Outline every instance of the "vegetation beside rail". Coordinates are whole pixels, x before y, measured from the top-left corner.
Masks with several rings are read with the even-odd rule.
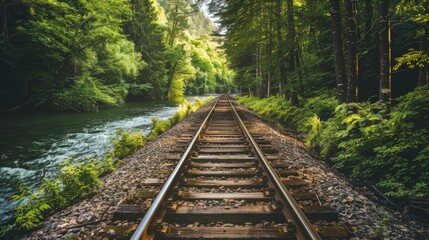
[[[194,105],[185,100],[179,107],[176,113],[170,118],[166,120],[160,120],[153,118],[153,129],[147,137],[142,134],[142,130],[124,131],[120,128],[117,132],[117,135],[112,141],[113,148],[107,153],[103,159],[89,158],[82,160],[75,160],[62,164],[62,167],[58,175],[52,179],[46,178],[38,189],[34,190],[27,186],[21,184],[19,194],[13,196],[13,201],[18,201],[23,203],[15,208],[15,223],[11,225],[5,225],[0,228],[0,237],[9,235],[14,231],[18,232],[31,230],[40,226],[45,217],[57,211],[66,207],[77,200],[87,197],[96,192],[98,187],[102,184],[100,177],[114,171],[121,164],[121,160],[135,152],[149,141],[166,131],[171,127],[180,122],[204,105],[213,100],[212,96],[203,101],[196,99]]]
[[[429,197],[429,128],[427,124],[429,119],[429,86],[418,88],[398,99],[396,104],[388,114],[383,104],[366,102],[337,105],[336,98],[325,95],[306,99],[302,99],[302,107],[295,107],[280,97],[273,97],[262,99],[244,96],[239,98],[239,102],[266,118],[270,119],[287,128],[307,134],[306,143],[310,149],[314,150],[335,167],[356,178],[367,179],[375,183],[390,197],[401,198]]]

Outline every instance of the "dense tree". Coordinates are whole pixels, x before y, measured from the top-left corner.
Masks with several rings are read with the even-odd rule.
[[[285,128],[305,134],[308,146],[314,150],[335,167],[356,178],[361,178],[374,184],[390,197],[405,199],[429,196],[428,173],[427,103],[429,99],[427,82],[428,54],[429,0],[402,0],[398,1],[378,0],[357,1],[353,0],[301,0],[269,1],[232,0],[214,1],[212,9],[218,13],[226,38],[226,51],[237,74],[237,82],[245,94],[257,96],[239,96],[239,101],[262,116]],[[264,87],[272,89],[267,91],[279,94],[267,98],[259,91]],[[271,67],[276,68],[271,79]],[[299,92],[300,97],[294,96],[293,92]],[[273,80],[279,84],[269,84]],[[392,62],[396,66],[391,70]],[[261,82],[268,82],[262,87]]]
[[[155,0],[134,0],[130,1],[132,12],[132,16],[125,26],[125,31],[128,35],[129,39],[134,42],[136,51],[142,54],[142,57],[147,64],[145,67],[140,70],[140,73],[136,80],[137,85],[132,85],[129,91],[129,98],[146,98],[150,97],[154,98],[158,98],[162,96],[162,89],[166,89],[165,75],[166,73],[165,68],[164,55],[163,55],[165,48],[163,41],[163,33],[162,24],[166,24],[166,21],[163,10]]]
[[[393,97],[397,97],[406,93],[413,88],[413,81],[407,81],[407,77],[414,73],[405,69],[397,72],[387,71],[390,67],[386,57],[386,40],[382,46],[380,40],[386,35],[380,25],[385,20],[380,20],[383,15],[379,10],[380,1],[330,0],[319,1],[311,0],[266,1],[232,0],[214,1],[210,1],[211,11],[219,17],[222,30],[225,34],[225,48],[231,63],[237,73],[236,83],[243,92],[262,97],[274,94],[284,95],[286,100],[291,100],[291,93],[297,92],[302,97],[310,97],[325,92],[329,92],[336,85],[337,101],[341,103],[380,99],[381,88],[385,93],[389,88],[389,96],[394,93]],[[427,31],[424,30],[427,25],[427,17],[424,13],[427,7],[427,0],[406,0],[386,4],[386,12],[391,15],[396,10],[394,31],[401,36],[392,40],[396,48],[394,55],[398,68],[402,65],[419,68],[419,85],[424,85],[427,78]],[[402,56],[410,45],[414,34],[420,41],[420,50],[410,49],[408,53]],[[388,103],[391,97],[386,95],[384,102]],[[410,23],[415,25],[409,29]],[[384,58],[380,55],[382,50]]]
[[[0,2],[1,13],[0,58],[0,68],[2,93],[1,109],[16,109],[25,104],[63,110],[88,111],[97,110],[100,105],[118,105],[126,99],[138,99],[183,96],[187,84],[195,80],[199,68],[199,75],[208,74],[213,81],[208,81],[207,93],[230,87],[229,79],[233,73],[228,69],[226,59],[221,50],[211,52],[210,64],[216,64],[216,70],[195,66],[199,62],[192,59],[195,55],[189,50],[194,49],[195,39],[207,36],[204,41],[218,45],[210,35],[215,29],[211,22],[198,10],[198,5],[189,0],[160,1],[152,0],[117,0],[95,1],[51,0],[6,0]]]
[[[130,16],[128,1],[114,0],[103,2],[47,1],[25,1],[20,5],[21,11],[28,12],[24,21],[16,19],[14,30],[20,39],[6,39],[2,40],[13,46],[15,51],[26,53],[15,56],[12,52],[5,56],[10,58],[11,65],[10,74],[6,76],[6,81],[19,81],[25,86],[26,94],[33,104],[43,104],[62,109],[87,110],[95,109],[99,104],[119,104],[127,93],[125,82],[129,82],[137,75],[138,71],[144,64],[139,53],[134,52],[132,42],[128,41],[122,31],[122,21]]]

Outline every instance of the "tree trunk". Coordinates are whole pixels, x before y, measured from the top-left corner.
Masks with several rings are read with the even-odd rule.
[[[171,48],[174,44],[174,41],[176,37],[177,25],[178,27],[179,21],[178,17],[179,7],[177,3],[176,2],[175,9],[175,13],[174,11],[172,15],[173,17],[172,22],[173,22],[172,26],[170,30],[170,35],[168,37],[168,44]]]
[[[361,47],[366,54],[362,54],[358,60],[359,61],[358,66],[360,66],[358,69],[358,84],[357,89],[362,93],[367,92],[366,86],[365,82],[367,77],[365,76],[368,72],[377,71],[377,66],[369,60],[374,59],[374,55],[376,54],[373,49],[376,45],[375,40],[372,36],[373,31],[378,31],[378,29],[374,29],[373,25],[374,7],[373,0],[369,0],[364,2],[363,10],[362,12],[362,16],[364,27],[362,36],[363,40],[361,43]],[[364,96],[358,92],[357,101],[365,101]]]
[[[425,31],[423,36],[421,37],[420,42],[420,50],[424,52],[425,54],[429,54],[429,24],[426,23],[424,30]],[[418,85],[419,86],[423,86],[427,84],[428,84],[428,71],[429,65],[428,63],[424,63],[423,67],[419,68]]]
[[[279,95],[284,94],[285,86],[287,83],[286,75],[286,71],[284,59],[283,42],[282,30],[283,26],[282,21],[282,0],[277,0],[276,5],[277,25],[276,24],[277,30],[277,45],[278,51],[279,71]]]
[[[262,45],[259,45],[259,52],[258,50],[259,54],[259,97],[263,97],[264,93],[264,88],[262,79],[264,75],[262,69]]]
[[[356,20],[356,0],[346,0],[345,3],[346,7],[347,19],[347,46],[348,50],[347,59],[347,103],[356,102],[358,93],[357,83],[358,79],[358,66],[357,43]]]
[[[297,107],[299,106],[299,103],[297,91],[293,90],[291,92],[291,105]]]
[[[289,64],[290,72],[292,72],[296,70],[295,65],[295,51],[296,45],[295,40],[296,36],[295,29],[294,17],[293,6],[293,0],[287,0],[288,13],[288,17],[287,22],[288,20],[288,25],[289,41],[291,45],[289,51]],[[297,97],[295,100],[294,98],[294,94],[297,94],[296,90],[296,80],[294,80],[291,84],[291,102],[292,106],[297,106],[298,104]]]
[[[300,60],[299,51],[297,50],[295,54],[296,58],[295,56],[296,62],[296,66],[298,71],[299,87],[299,93],[302,94],[304,90],[303,78],[302,75],[301,64]]]
[[[274,19],[270,18],[269,23],[267,34],[268,40],[267,49],[266,47],[267,55],[267,97],[270,97],[271,95],[272,69],[272,57],[273,39],[272,35],[273,29],[273,20]]]
[[[288,24],[288,32],[289,44],[291,45],[289,51],[289,68],[292,73],[295,69],[295,63],[294,65],[295,60],[294,55],[295,49],[295,33],[294,24],[293,5],[293,1],[291,0],[287,0],[287,4],[288,10],[287,8],[288,14],[287,22]]]
[[[172,84],[173,79],[176,69],[178,62],[176,61],[173,66],[171,70],[170,75],[168,79],[166,91],[164,95],[165,98],[168,98],[168,95],[170,88]]]
[[[267,62],[268,66],[267,73],[267,93],[266,91],[267,97],[270,97],[271,93],[271,76],[272,76],[271,72],[272,72],[271,66],[272,62],[271,64],[272,46],[272,41],[270,36],[269,44],[267,46],[267,50],[266,48],[267,54]]]
[[[379,15],[380,33],[379,37],[380,53],[380,71],[379,94],[379,100],[387,104],[389,111],[391,100],[391,58],[390,35],[390,23],[388,11],[389,0],[379,0]]]
[[[341,22],[339,0],[330,0],[330,5],[332,29],[334,50],[334,56],[336,77],[337,87],[337,91],[338,101],[340,104],[346,102],[346,73],[344,61],[343,43],[341,33]]]

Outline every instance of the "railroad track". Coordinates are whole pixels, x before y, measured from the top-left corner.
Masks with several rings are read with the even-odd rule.
[[[189,129],[177,144],[177,148],[170,151],[181,155],[172,171],[167,171],[163,174],[170,174],[167,179],[145,179],[145,187],[133,198],[149,199],[152,203],[150,209],[144,210],[137,204],[123,204],[118,207],[114,215],[116,219],[136,219],[144,216],[131,239],[200,239],[204,238],[215,239],[319,239],[346,238],[348,234],[345,227],[337,224],[339,214],[328,206],[320,206],[317,195],[306,190],[306,182],[299,178],[299,171],[290,168],[276,156],[277,150],[272,148],[269,141],[249,122],[244,122],[234,107],[236,103],[230,100],[228,96],[221,96],[216,101],[200,126]],[[163,185],[160,190],[150,187]]]

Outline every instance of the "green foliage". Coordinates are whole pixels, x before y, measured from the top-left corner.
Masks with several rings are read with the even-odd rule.
[[[21,184],[19,194],[12,196],[12,200],[21,203],[15,209],[15,225],[3,230],[5,234],[15,228],[18,230],[30,230],[40,226],[44,217],[53,210],[61,209],[67,206],[72,202],[77,199],[83,198],[91,194],[101,183],[98,177],[115,170],[120,161],[113,159],[113,151],[107,154],[103,160],[88,158],[83,162],[74,164],[68,163],[63,164],[59,174],[55,178],[51,179],[46,178],[38,189],[33,191],[27,186]]]
[[[112,150],[107,153],[102,161],[95,161],[96,169],[100,176],[102,176],[112,172],[121,164],[121,160],[114,158],[114,151]]]
[[[322,135],[321,137],[322,131],[322,123],[319,117],[315,114],[312,118],[309,119],[309,121],[311,128],[308,135],[306,139],[306,145],[311,149],[317,152],[320,152],[322,140]]]
[[[223,53],[218,50],[219,45],[215,43],[211,37],[207,35],[201,37],[192,41],[192,64],[196,71],[195,78],[187,82],[186,91],[187,94],[194,94],[219,93],[228,92],[232,87],[231,79],[233,78],[233,73],[227,68],[226,59]]]
[[[324,130],[322,134],[322,142],[321,155],[332,160],[335,166],[343,169],[349,172],[352,172],[354,176],[359,176],[367,177],[377,172],[377,163],[372,161],[374,153],[372,148],[377,140],[377,135],[383,132],[376,128],[377,124],[384,121],[382,117],[383,106],[378,103],[372,104],[366,103],[364,104],[357,104],[341,105],[337,107],[334,117],[330,119],[326,122]]]
[[[12,201],[27,201],[23,204],[22,204],[15,208],[15,215],[16,219],[15,222],[18,226],[18,229],[22,229],[26,230],[34,228],[40,226],[41,222],[43,219],[43,212],[51,208],[51,207],[44,202],[43,199],[37,196],[37,193],[32,192],[29,187],[25,186],[21,183],[19,190],[19,194],[12,196]]]
[[[28,187],[21,184],[19,194],[12,196],[12,200],[22,202],[19,206],[15,208],[15,222],[18,229],[25,230],[29,230],[40,226],[45,215],[49,210],[62,208],[66,206],[73,200],[86,196],[94,190],[100,184],[99,175],[95,168],[95,164],[90,161],[89,162],[81,163],[74,165],[70,163],[66,163],[61,170],[58,176],[51,180],[46,178],[40,188],[34,192]]]
[[[428,54],[423,51],[418,51],[411,48],[412,49],[409,49],[407,53],[397,58],[395,58],[396,62],[397,62],[393,69],[396,71],[397,70],[403,65],[406,64],[408,68],[412,69],[416,67],[420,68],[424,67],[424,65],[429,63],[429,58]]]
[[[29,90],[35,94],[33,100],[34,104],[40,104],[52,106],[67,110],[90,111],[96,110],[99,105],[115,105],[122,102],[127,94],[125,82],[132,82],[138,74],[139,70],[145,65],[141,60],[141,54],[134,51],[134,44],[126,39],[122,31],[122,21],[130,16],[130,7],[126,0],[118,0],[106,2],[82,2],[49,0],[37,1],[27,1],[31,14],[28,21],[22,21],[19,31],[30,39],[38,52],[33,54],[42,57],[38,61],[47,66],[43,71],[43,75],[37,74],[31,81],[33,87]]]
[[[238,102],[253,110],[268,120],[277,122],[290,130],[299,131],[306,131],[311,127],[307,120],[311,118],[314,114],[322,116],[324,118],[331,116],[336,104],[335,98],[324,95],[307,99],[301,99],[304,104],[302,108],[291,106],[289,101],[285,101],[282,97],[274,96],[267,98],[261,99],[243,96],[238,98]]]
[[[321,96],[305,100],[302,108],[291,107],[289,103],[277,97],[262,99],[247,97],[240,97],[238,101],[265,117],[293,129],[307,134],[306,144],[311,149],[317,152],[324,158],[328,160],[337,168],[357,178],[365,178],[374,182],[385,191],[387,195],[397,198],[416,197],[429,197],[429,128],[429,88],[425,86],[417,89],[398,99],[397,105],[393,107],[389,116],[383,103],[358,103],[338,105],[333,112],[332,110],[335,105],[335,98]]]
[[[156,0],[132,0],[130,2],[132,10],[132,17],[125,25],[124,29],[127,34],[129,39],[135,43],[135,50],[140,53],[147,64],[145,67],[140,69],[139,74],[135,80],[136,84],[141,84],[145,86],[144,88],[136,88],[130,89],[129,98],[134,99],[149,98],[147,97],[158,98],[162,97],[166,87],[165,74],[166,74],[164,56],[165,47],[163,41],[163,36],[164,32],[163,28],[163,24],[159,19],[165,19],[165,16],[162,7],[160,7]]]
[[[163,133],[169,129],[172,126],[170,121],[168,120],[160,120],[155,118],[151,118],[152,123],[153,127],[149,135],[148,134],[148,139],[151,140],[155,138],[157,136]]]
[[[168,4],[161,1],[162,6],[155,0],[117,0],[95,1],[51,0],[8,0],[0,4],[0,10],[6,14],[2,19],[0,41],[0,75],[2,75],[0,101],[0,109],[9,109],[23,104],[63,111],[97,111],[100,106],[117,106],[127,100],[182,96],[189,85],[190,93],[206,93],[231,89],[231,80],[232,74],[219,43],[210,35],[215,28],[193,2],[187,0],[175,1]],[[200,76],[209,76],[207,82]]]
[[[145,138],[143,136],[141,131],[135,132],[129,131],[125,132],[121,129],[117,130],[117,135],[116,139],[113,142],[114,147],[113,151],[114,155],[117,159],[122,159],[131,154],[137,151],[140,147],[144,146],[145,142]]]
[[[91,162],[87,162],[83,163],[80,163],[76,165],[71,164],[67,164],[62,168],[58,177],[61,182],[62,192],[63,198],[73,200],[87,195],[93,191],[95,187],[101,184],[100,180],[98,178],[99,174],[96,170],[95,164]]]
[[[84,76],[81,80],[77,81],[73,87],[57,92],[53,93],[53,102],[51,103],[55,109],[63,110],[86,111],[97,111],[100,104],[111,105],[116,105],[123,101],[124,94],[117,94],[121,91],[126,94],[126,88],[122,85],[122,89],[108,88],[103,87],[100,83],[98,83],[88,76]],[[122,96],[117,99],[116,100],[115,96]]]
[[[313,113],[317,115],[322,120],[326,120],[332,117],[335,109],[337,106],[337,102],[335,97],[334,96],[330,97],[327,95],[320,95],[318,96],[306,99],[303,108],[306,109],[313,111]]]
[[[11,230],[12,232],[13,226],[9,224],[5,224],[5,225],[0,226],[0,237],[2,237],[9,233]]]
[[[333,162],[335,167],[339,168],[357,177],[369,178],[386,191],[387,195],[398,198],[413,197],[427,197],[429,193],[428,179],[429,167],[428,161],[429,157],[429,129],[427,125],[429,113],[429,92],[427,87],[419,88],[399,99],[397,105],[393,108],[389,118],[383,118],[385,107],[378,103],[372,104],[366,103],[360,104],[342,105],[337,108],[333,117],[322,123],[322,129],[321,138],[309,137],[320,134],[320,130],[316,128],[311,130],[307,142],[310,147],[315,149],[320,148],[321,155]]]

